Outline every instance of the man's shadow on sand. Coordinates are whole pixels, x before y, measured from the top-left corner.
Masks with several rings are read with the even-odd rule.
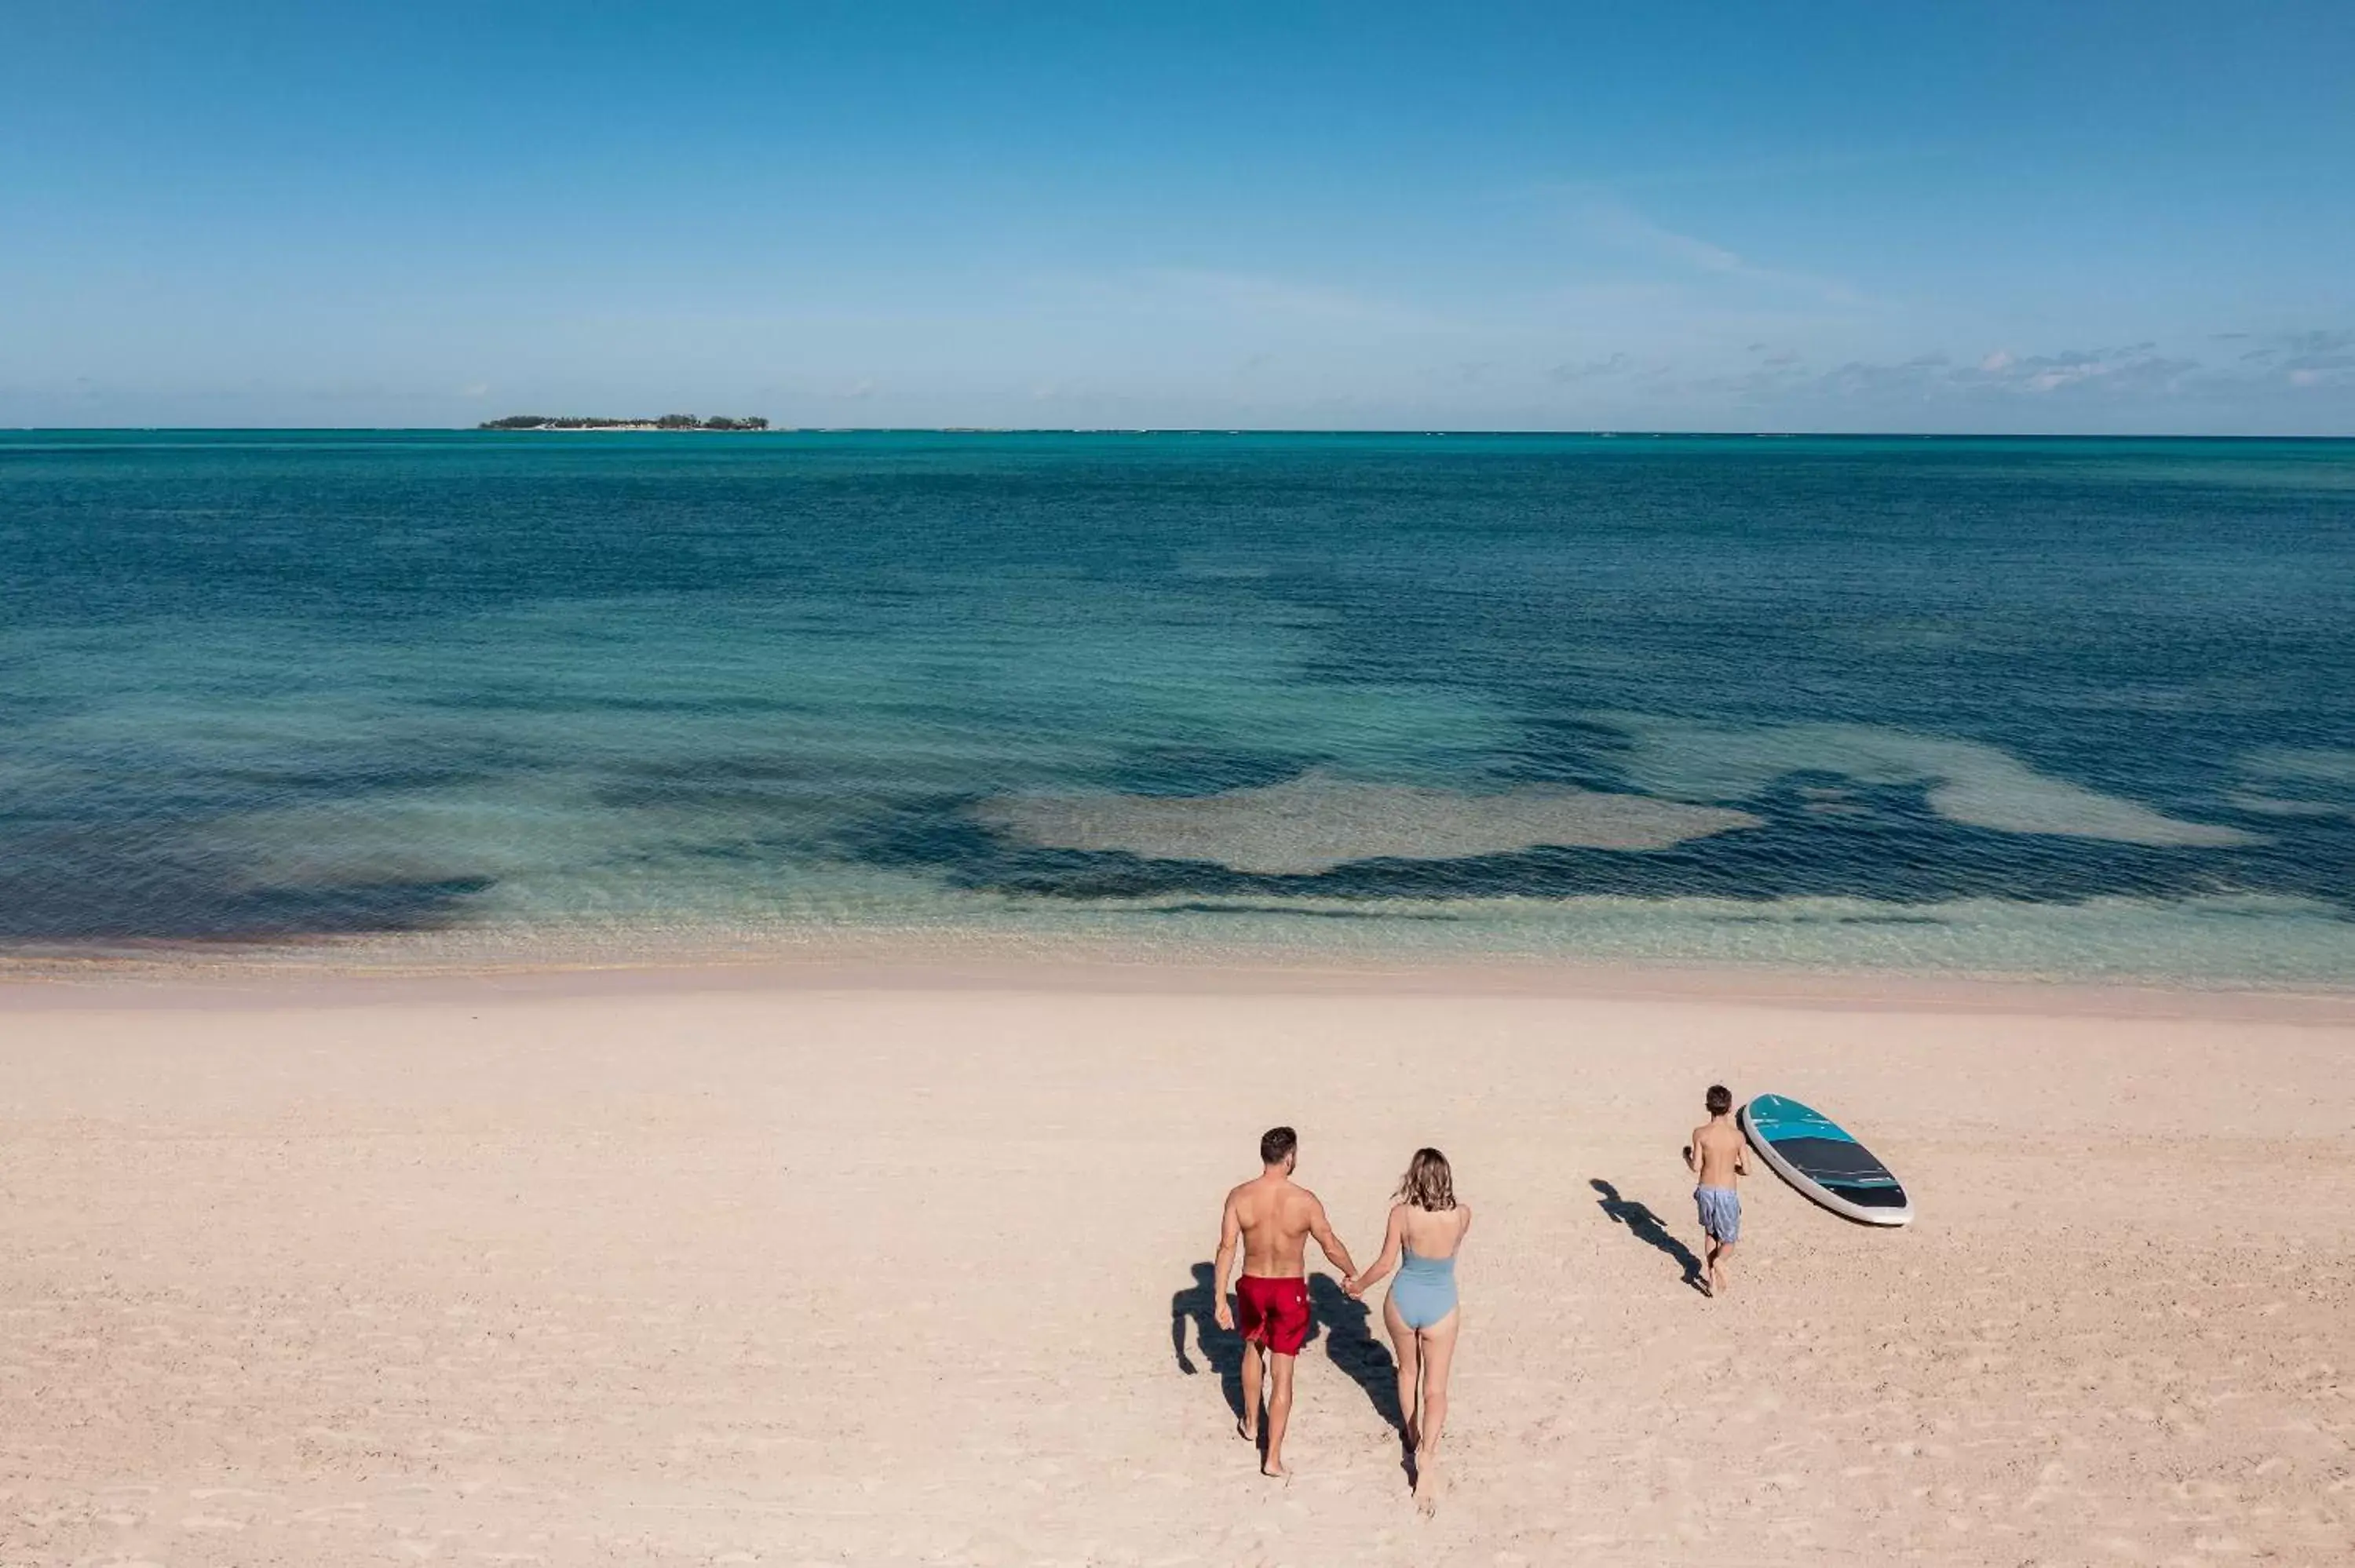
[[[1242,1341],[1238,1334],[1217,1327],[1212,1263],[1203,1262],[1192,1265],[1193,1285],[1174,1294],[1171,1299],[1170,1333],[1173,1351],[1178,1370],[1187,1375],[1198,1375],[1201,1370],[1187,1353],[1187,1326],[1191,1319],[1203,1359],[1220,1377],[1222,1393],[1232,1414],[1240,1420],[1244,1409],[1241,1379]]]
[[[1613,1222],[1624,1225],[1636,1238],[1668,1255],[1681,1266],[1684,1285],[1706,1292],[1700,1258],[1667,1229],[1665,1224],[1645,1204],[1622,1198],[1613,1183],[1601,1179],[1592,1179],[1589,1185],[1601,1195],[1597,1204]]]
[[[1309,1278],[1311,1326],[1303,1354],[1322,1336],[1328,1359],[1359,1387],[1380,1415],[1395,1429],[1403,1425],[1396,1392],[1396,1369],[1390,1350],[1369,1333],[1371,1309],[1364,1301],[1353,1300],[1330,1277],[1318,1274]],[[1230,1411],[1240,1420],[1244,1410],[1241,1369],[1243,1343],[1239,1335],[1217,1327],[1210,1262],[1192,1265],[1193,1285],[1172,1295],[1170,1330],[1173,1353],[1179,1372],[1195,1376],[1202,1370],[1188,1353],[1187,1329],[1190,1319],[1203,1361],[1217,1373]]]

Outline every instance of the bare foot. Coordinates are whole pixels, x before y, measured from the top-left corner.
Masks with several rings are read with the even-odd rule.
[[[1236,1425],[1237,1432],[1246,1442],[1256,1445],[1257,1434],[1253,1425],[1246,1418],[1239,1416]]]
[[[1444,1473],[1436,1454],[1419,1454],[1417,1457],[1416,1477],[1413,1491],[1415,1504],[1421,1513],[1428,1517],[1435,1512],[1439,1499],[1444,1489]]]
[[[1271,1458],[1263,1462],[1263,1475],[1268,1478],[1289,1481],[1290,1476],[1289,1470],[1279,1462]]]

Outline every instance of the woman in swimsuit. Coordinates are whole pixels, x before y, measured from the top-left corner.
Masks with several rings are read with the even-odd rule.
[[[1352,1296],[1399,1268],[1384,1306],[1384,1321],[1397,1351],[1398,1394],[1407,1444],[1413,1459],[1415,1498],[1426,1511],[1435,1504],[1439,1488],[1438,1447],[1445,1419],[1447,1382],[1460,1322],[1454,1261],[1471,1224],[1471,1210],[1455,1200],[1448,1160],[1438,1150],[1424,1147],[1416,1152],[1397,1192],[1380,1257],[1347,1287]]]

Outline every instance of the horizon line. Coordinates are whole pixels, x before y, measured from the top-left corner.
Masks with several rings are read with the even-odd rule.
[[[326,425],[34,425],[0,427],[5,435],[214,433],[443,434],[496,437],[550,436],[759,437],[786,435],[1077,436],[1326,436],[1329,437],[1675,439],[2003,440],[2169,440],[2355,442],[2355,431],[2336,434],[2233,433],[2193,431],[2046,431],[1987,429],[1893,430],[1819,429],[1731,429],[1609,427],[1567,428],[1230,426],[822,426],[771,425],[759,429],[487,429],[481,425],[348,426]]]

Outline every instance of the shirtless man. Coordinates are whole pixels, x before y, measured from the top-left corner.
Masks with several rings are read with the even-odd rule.
[[[1285,1478],[1281,1450],[1291,1410],[1295,1363],[1310,1329],[1310,1307],[1305,1274],[1305,1240],[1313,1234],[1327,1258],[1348,1277],[1355,1277],[1354,1263],[1329,1224],[1324,1206],[1315,1194],[1290,1180],[1296,1162],[1296,1134],[1290,1127],[1276,1127],[1261,1139],[1262,1174],[1231,1191],[1225,1201],[1212,1284],[1216,1321],[1221,1330],[1240,1331],[1244,1340],[1241,1373],[1245,1406],[1238,1426],[1245,1439],[1257,1442],[1263,1363],[1273,1383],[1267,1398],[1263,1475]],[[1243,1254],[1243,1269],[1231,1307],[1225,1287],[1240,1237]]]
[[[1706,1090],[1705,1106],[1710,1119],[1694,1129],[1690,1144],[1682,1151],[1685,1161],[1700,1181],[1694,1194],[1707,1245],[1707,1294],[1713,1298],[1722,1295],[1726,1285],[1723,1268],[1740,1236],[1741,1203],[1735,1181],[1747,1171],[1744,1140],[1731,1117],[1732,1102],[1729,1089],[1718,1084]]]

